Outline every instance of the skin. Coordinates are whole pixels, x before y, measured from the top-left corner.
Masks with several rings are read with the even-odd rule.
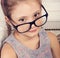
[[[39,9],[41,12],[40,5],[39,4],[35,2],[35,3],[30,2],[32,3],[28,2],[26,5],[26,3],[22,3],[15,6],[11,13],[11,17],[13,18],[14,22],[12,22],[14,25],[19,24],[18,19],[23,16],[24,16],[29,19],[26,21],[29,22],[33,21],[34,20],[32,19],[36,17],[33,17],[33,15],[37,10],[37,13]],[[33,25],[32,26],[31,30],[35,28],[37,28],[37,31],[35,32],[29,32],[29,31],[25,33],[22,34],[18,33],[15,29],[15,32],[13,33],[17,40],[29,48],[33,50],[37,49],[39,46],[38,45],[39,41],[38,32],[39,32],[41,27],[38,27],[38,28]],[[59,45],[57,39],[57,38],[53,33],[49,32],[47,32],[48,37],[49,37],[51,45],[50,43],[50,45],[53,52],[53,54],[54,58],[60,58],[60,54],[59,56],[60,52],[60,50]],[[17,56],[14,50],[10,45],[11,44],[5,43],[2,49],[1,54],[1,58],[17,58]],[[5,16],[6,21],[10,26],[11,24],[8,18],[6,17]],[[22,5],[22,6],[21,7],[21,5]],[[14,9],[15,9],[15,10],[14,11]],[[27,12],[26,13],[26,11],[27,11]],[[22,38],[22,39],[21,40],[21,38]],[[33,45],[32,46],[32,44],[33,44]]]

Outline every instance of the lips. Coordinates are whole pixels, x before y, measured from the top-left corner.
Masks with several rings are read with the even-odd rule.
[[[36,28],[29,31],[30,32],[34,32],[38,29]]]

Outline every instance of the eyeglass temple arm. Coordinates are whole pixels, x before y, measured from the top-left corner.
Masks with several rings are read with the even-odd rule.
[[[45,11],[48,17],[48,13],[43,5],[41,4],[42,7]]]

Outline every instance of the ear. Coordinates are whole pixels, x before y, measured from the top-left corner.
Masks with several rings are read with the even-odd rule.
[[[9,19],[6,15],[5,18],[5,20],[7,24],[11,26],[11,24]]]

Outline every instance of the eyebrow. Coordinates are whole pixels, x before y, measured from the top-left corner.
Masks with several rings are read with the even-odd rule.
[[[22,16],[21,18],[20,16],[18,20],[24,18],[28,17],[26,16]],[[37,13],[37,12],[41,12],[42,11],[38,10],[37,11],[36,10],[34,14],[33,12],[33,15]],[[17,24],[14,20],[10,20],[12,21],[16,24]]]
[[[39,12],[40,12],[42,11],[38,10],[33,14],[35,14]]]
[[[34,12],[33,15],[37,13],[37,12],[41,12],[42,11],[38,10]],[[18,20],[24,18],[28,16],[22,16],[21,18],[20,16]]]

